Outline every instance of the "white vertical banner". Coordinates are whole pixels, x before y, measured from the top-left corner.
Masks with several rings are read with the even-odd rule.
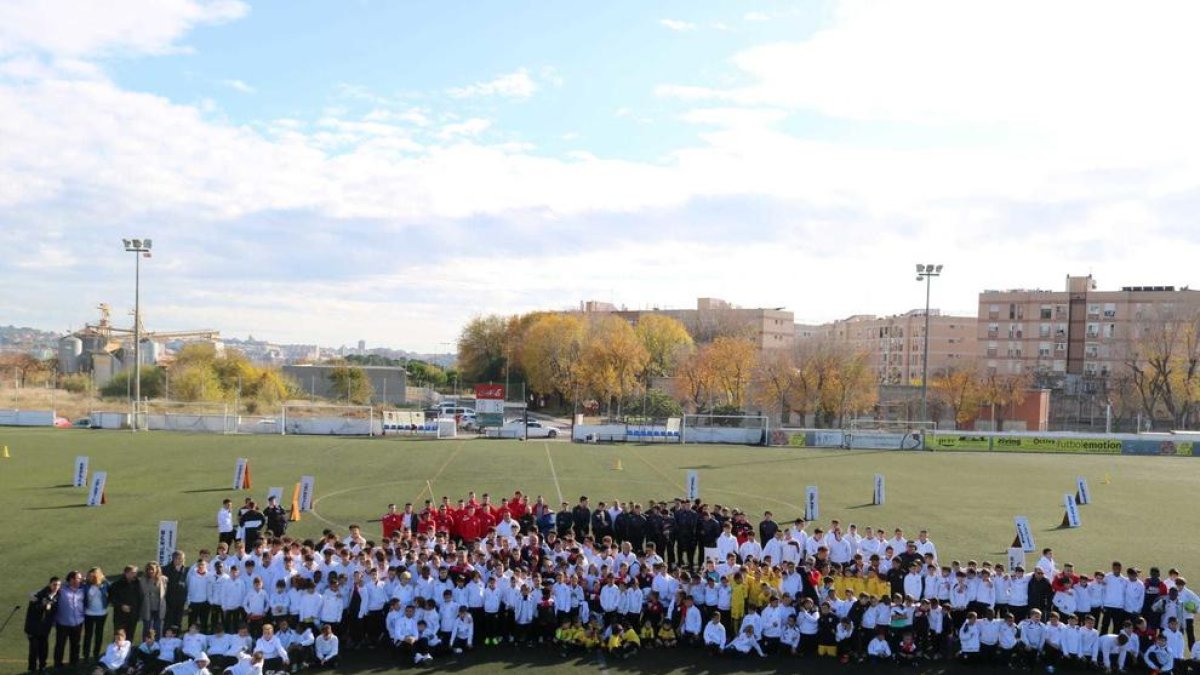
[[[1007,570],[1011,572],[1015,567],[1019,566],[1024,567],[1026,559],[1024,550],[1019,547],[1009,547],[1007,556],[1008,562]]]
[[[267,495],[267,501],[269,502],[272,497],[274,497],[282,504],[283,487],[269,487]]]
[[[177,533],[178,521],[160,521],[157,544],[158,556],[158,561],[161,566],[167,566],[171,561],[174,552],[177,548]]]
[[[247,458],[237,458],[232,488],[235,491],[239,491],[243,489],[245,484],[245,475],[248,462]]]
[[[87,486],[87,480],[89,461],[89,456],[76,456],[75,461],[72,485],[77,488]]]
[[[1086,505],[1090,504],[1090,493],[1086,478],[1079,476],[1076,479],[1077,494],[1076,492],[1077,503],[1080,505]]]
[[[699,498],[699,482],[698,471],[694,470],[689,470],[687,476],[687,500],[692,501]]]
[[[314,476],[301,476],[300,505],[300,510],[303,512],[311,511],[315,481]]]
[[[1067,527],[1076,528],[1081,526],[1078,508],[1075,502],[1075,495],[1067,494],[1064,497],[1064,504],[1066,511],[1064,522]]]
[[[91,484],[89,490],[87,506],[101,506],[105,500],[105,493],[107,473],[103,471],[98,471],[93,474]]]
[[[805,507],[805,520],[810,522],[819,518],[819,507],[818,486],[807,486],[806,490]]]
[[[1014,521],[1017,533],[1017,540],[1014,545],[1019,545],[1024,552],[1031,552],[1036,550],[1031,528],[1027,517],[1023,516],[1015,516]]]
[[[885,500],[885,478],[883,474],[875,474],[874,479],[873,505],[883,505]]]

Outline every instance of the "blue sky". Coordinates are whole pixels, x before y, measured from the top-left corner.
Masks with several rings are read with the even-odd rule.
[[[151,236],[157,251],[145,267],[147,324],[161,330],[215,326],[227,334],[336,345],[358,341],[433,350],[474,314],[568,307],[590,298],[634,306],[691,306],[697,296],[720,296],[742,305],[787,306],[805,321],[907,311],[924,300],[909,271],[918,260],[946,263],[934,305],[973,313],[976,293],[988,287],[1060,287],[1064,275],[1094,272],[1102,286],[1196,283],[1199,95],[1186,85],[1200,49],[1188,30],[1200,17],[1194,3],[1165,2],[1132,16],[1117,2],[876,2],[872,0],[576,3],[242,2],[235,0],[15,0],[0,6],[0,244],[15,253],[0,258],[0,321],[66,330],[93,318],[94,304],[131,305],[131,260],[119,247],[122,236]]]

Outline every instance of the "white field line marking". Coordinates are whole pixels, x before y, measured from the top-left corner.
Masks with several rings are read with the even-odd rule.
[[[552,458],[548,442],[544,442],[544,446],[552,475],[555,485],[560,505],[564,500],[559,481]]]

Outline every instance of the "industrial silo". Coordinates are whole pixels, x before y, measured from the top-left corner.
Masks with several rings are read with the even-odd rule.
[[[58,352],[59,370],[62,373],[77,373],[80,369],[80,359],[83,349],[83,342],[76,335],[69,335],[60,339]]]

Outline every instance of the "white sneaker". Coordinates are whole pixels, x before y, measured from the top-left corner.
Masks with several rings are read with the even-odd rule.
[[[422,655],[420,654],[414,654],[413,661],[414,665],[418,664],[422,662]]]
[[[433,659],[432,655],[427,653],[422,656],[424,661],[432,661]]]
[[[454,654],[458,655],[463,653],[463,650],[460,648],[456,648],[453,650]]]

